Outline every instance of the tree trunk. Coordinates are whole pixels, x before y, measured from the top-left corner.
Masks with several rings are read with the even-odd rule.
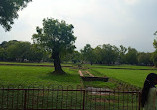
[[[55,71],[52,73],[63,74],[65,73],[62,69],[60,62],[60,60],[59,53],[54,53],[53,55],[54,63]]]

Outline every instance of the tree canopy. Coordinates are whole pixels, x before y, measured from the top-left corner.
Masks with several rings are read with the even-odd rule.
[[[11,29],[11,25],[14,24],[14,19],[17,19],[19,15],[18,14],[17,12],[20,10],[21,10],[25,7],[26,7],[28,2],[33,1],[31,0],[0,0],[0,23],[5,30],[8,31]]]
[[[81,52],[85,61],[89,61],[91,65],[92,65],[95,59],[94,56],[93,49],[90,44],[86,44],[86,46],[84,46],[84,49],[81,49]]]
[[[55,70],[54,73],[64,73],[64,72],[61,67],[60,62],[61,56],[65,55],[67,53],[71,52],[75,49],[75,45],[74,45],[76,38],[73,34],[73,28],[74,28],[72,24],[66,24],[66,22],[62,20],[63,21],[60,21],[56,19],[50,18],[48,18],[43,20],[43,26],[42,28],[38,27],[36,28],[37,34],[34,34],[33,37],[33,41],[35,44],[39,44],[39,45],[44,47],[47,51],[51,52],[52,57],[54,61]]]
[[[20,41],[12,40],[8,42],[5,41],[0,44],[0,61],[9,61],[24,62],[25,60],[31,62],[40,62],[42,60],[44,61],[46,56],[48,56],[44,50],[35,45],[30,43],[31,42],[26,42]]]

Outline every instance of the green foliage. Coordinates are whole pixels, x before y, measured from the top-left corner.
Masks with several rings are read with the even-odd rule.
[[[6,58],[6,53],[5,49],[0,47],[0,61],[4,61]]]
[[[33,1],[31,0],[0,0],[0,23],[5,30],[8,31],[11,29],[11,25],[15,22],[13,20],[18,18],[18,16],[19,16],[17,12],[20,10],[21,10],[25,7],[26,7],[28,2]]]
[[[126,56],[125,55],[127,51],[127,48],[122,45],[120,45],[119,56],[119,63],[121,64],[125,64],[126,62]]]
[[[154,50],[152,57],[154,65],[157,67],[157,49],[155,52]]]
[[[48,50],[54,52],[52,53],[57,52],[64,53],[68,51],[69,52],[71,51],[76,47],[73,45],[76,39],[76,38],[73,34],[73,27],[74,29],[73,25],[69,24],[71,25],[66,24],[66,22],[64,21],[59,22],[56,18],[56,20],[54,19],[50,19],[48,18],[43,20],[43,28],[39,28],[39,27],[36,28],[37,34],[34,34],[33,36],[33,40],[35,44],[39,44],[43,46]]]
[[[5,41],[1,43],[3,44],[0,44],[0,61],[11,61],[24,62],[24,60],[28,60],[27,61],[29,60],[29,62],[39,62],[45,57],[43,56],[47,56],[47,55],[43,49],[41,48],[36,47],[38,46],[33,45],[29,42],[25,42],[13,40],[8,42]]]
[[[54,49],[54,50],[59,52],[59,59],[60,57],[62,64],[63,62],[70,63],[82,63],[101,64],[111,65],[120,64],[144,65],[153,66],[155,64],[156,60],[156,52],[152,53],[139,52],[135,49],[130,47],[128,49],[125,47],[121,45],[120,46],[119,48],[113,45],[108,44],[98,45],[97,47],[93,48],[92,48],[90,44],[87,44],[82,50],[81,48],[81,52],[74,50],[74,46],[73,44],[69,44],[72,45],[72,48],[68,48],[66,52],[66,50],[65,47],[62,51],[57,48]],[[30,62],[41,62],[39,61],[48,62],[52,62],[54,61],[53,54],[53,49],[49,48],[47,47],[49,46],[44,46],[44,44],[40,43],[31,44],[30,42],[25,42],[13,40],[7,42],[5,41],[0,44],[0,61],[14,61],[23,62],[24,60],[25,59]],[[36,38],[35,41],[37,40]]]
[[[49,57],[47,56],[48,54],[47,55],[43,48],[38,47],[40,46],[32,45],[29,51],[28,56],[29,56],[28,59],[29,61],[40,62],[42,60],[44,60],[44,56],[45,56]]]
[[[79,51],[75,51],[72,53],[67,54],[63,57],[63,61],[68,62],[69,61],[75,64],[81,62],[81,53],[77,52]]]
[[[17,42],[13,45],[11,45],[7,48],[8,58],[14,61],[18,61],[23,62],[23,60],[28,58],[28,56],[27,56],[30,49],[31,45],[29,42]]]
[[[75,43],[76,38],[73,34],[73,28],[74,28],[72,24],[66,24],[66,22],[64,21],[59,22],[57,19],[48,18],[43,20],[43,27],[41,28],[38,27],[36,28],[37,34],[35,34],[32,36],[33,40],[34,43],[39,45],[43,47],[48,51],[50,52],[54,61],[55,71],[57,73],[61,73],[63,72],[61,67],[60,64],[60,58],[66,54],[69,53],[73,52],[73,51],[75,48],[74,41]]]
[[[117,47],[115,46],[113,46],[109,44],[105,45],[107,44],[103,44],[102,46],[103,54],[103,62],[109,65],[112,64],[116,63],[114,62],[117,61],[118,57],[118,51],[119,51]]]
[[[88,62],[89,61],[91,65],[93,64],[95,60],[95,56],[93,50],[93,49],[90,44],[86,44],[86,47],[85,45],[84,49],[81,50],[81,53],[84,59],[83,60]]]
[[[138,54],[138,63],[141,65],[147,65],[145,66],[149,65],[152,65],[153,63],[151,58],[152,54],[150,53],[146,53],[142,52]]]
[[[134,48],[129,47],[128,49],[128,53],[126,55],[126,59],[128,64],[138,64],[138,62],[137,58],[138,54],[137,50]]]
[[[157,67],[157,39],[154,39],[153,45],[155,49],[155,50],[152,55],[152,59],[155,66]],[[157,35],[157,31],[153,34],[156,36]]]
[[[103,56],[101,46],[97,46],[94,50],[94,52],[96,63],[102,64],[102,54]]]

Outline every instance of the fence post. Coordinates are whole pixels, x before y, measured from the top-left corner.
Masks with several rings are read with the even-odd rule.
[[[27,90],[25,88],[24,93],[24,110],[26,110],[27,98]]]
[[[141,106],[140,108],[141,104],[141,92],[137,92],[139,93],[139,106],[138,110],[140,110]]]
[[[84,89],[83,91],[83,110],[85,110],[85,93],[86,93]]]

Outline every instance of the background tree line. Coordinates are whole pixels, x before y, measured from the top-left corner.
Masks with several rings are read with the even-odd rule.
[[[139,52],[134,48],[129,47],[127,48],[121,45],[119,46],[121,47],[116,47],[115,45],[105,44],[96,46],[98,47],[92,48],[90,44],[86,44],[83,49],[80,50],[80,52],[76,51],[71,55],[67,56],[68,59],[72,59],[70,60],[74,63],[78,62],[81,63],[90,63],[91,65],[94,64],[104,64],[108,65],[121,64],[141,65],[146,65],[146,66],[150,65],[154,65],[156,60],[154,59],[156,55],[153,54],[155,53],[151,53]]]
[[[79,51],[73,49],[73,52],[69,53],[64,53],[66,54],[62,57],[61,58],[61,62],[66,62],[79,63],[83,63],[98,64],[114,65],[115,64],[123,64],[142,65],[156,65],[157,53],[157,51],[156,51],[152,53],[139,52],[134,48],[129,47],[127,48],[121,45],[119,46],[121,47],[117,47],[113,45],[108,44],[98,45],[97,47],[93,48],[92,48],[90,44],[86,44],[83,49],[82,49]],[[53,62],[51,53],[50,53],[40,46],[33,44],[29,43],[31,42],[26,42],[14,40],[10,40],[12,41],[5,41],[0,44],[0,61],[6,61],[25,62]],[[156,43],[153,44],[156,45]]]
[[[10,40],[12,41],[5,41],[0,44],[0,61],[6,61],[23,62],[33,62],[48,61],[50,60],[48,55],[50,54],[45,51],[45,50],[38,46],[34,44],[29,43],[31,42],[26,42],[14,40]]]
[[[47,61],[51,61],[55,60],[60,62],[60,58],[56,58],[53,56],[59,56],[61,57],[61,61],[77,63],[89,63],[92,65],[93,63],[100,64],[105,64],[109,65],[116,64],[128,64],[149,65],[153,65],[157,66],[157,40],[155,39],[153,44],[155,48],[155,51],[151,53],[139,52],[134,48],[129,47],[127,48],[123,46],[117,47],[113,45],[107,44],[100,45],[95,48],[92,48],[90,44],[87,44],[84,48],[79,51],[74,50],[74,46],[73,43],[76,39],[73,35],[72,31],[73,27],[72,25],[67,25],[63,20],[60,24],[57,20],[52,20],[48,19],[43,21],[43,25],[44,27],[43,29],[38,27],[37,30],[37,34],[34,34],[33,40],[34,38],[34,40],[38,39],[39,41],[36,43],[32,44],[29,42],[25,42],[13,40],[8,42],[5,41],[0,44],[0,61],[13,61],[22,62],[26,61],[33,62]],[[12,23],[13,25],[14,23],[14,19],[17,19],[19,15],[16,13],[26,7],[28,3],[32,1],[33,0],[4,0],[6,1],[1,0],[0,3],[0,9],[1,7],[0,14],[0,24],[6,31],[10,31]],[[48,51],[43,47],[35,44],[39,44],[44,45],[40,41],[40,39],[45,41],[45,42],[49,41],[41,38],[45,35],[51,35],[52,33],[56,36],[52,36],[54,41],[56,42],[52,44],[54,45],[49,45],[49,43],[43,46],[48,47],[50,51]],[[45,25],[48,24],[53,24],[54,22],[58,22],[58,24],[59,28],[56,26],[59,31],[54,29],[50,29],[54,31],[50,32],[47,30],[54,27],[55,26]],[[65,33],[64,30],[66,30],[67,31],[69,36],[71,36],[69,42],[66,41],[64,34],[59,34],[61,33]],[[55,40],[58,36],[59,35],[59,37],[63,38],[61,42],[57,41]],[[60,47],[61,48],[57,49],[53,47],[57,46],[61,43]],[[73,50],[73,52],[66,52],[67,50],[71,51],[71,47]],[[57,53],[58,50],[58,55],[51,55]],[[46,29],[45,33],[41,31]],[[157,34],[157,30],[154,34],[156,36]],[[64,54],[65,55],[60,55],[60,54]],[[63,30],[60,29],[61,27]],[[52,22],[47,22],[50,21]],[[62,48],[65,47],[67,48]]]

